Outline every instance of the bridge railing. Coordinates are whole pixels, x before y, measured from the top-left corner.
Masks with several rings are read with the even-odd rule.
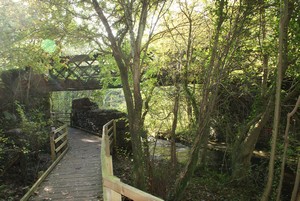
[[[122,201],[122,195],[128,198],[133,200],[144,201],[163,201],[162,199],[154,196],[122,182],[120,180],[118,177],[114,176],[113,171],[113,165],[111,153],[112,144],[116,137],[116,124],[115,120],[111,120],[103,126],[102,140],[101,147],[101,159],[103,187],[103,195],[104,201]]]
[[[39,177],[39,178],[28,191],[21,199],[21,201],[27,201],[36,190],[38,187],[46,178],[50,173],[63,157],[67,152],[68,150],[67,124],[65,124],[55,129],[54,127],[52,130],[50,134],[50,135],[51,157],[53,161],[49,168]]]
[[[65,152],[68,148],[68,133],[67,124],[64,124],[64,125],[56,129],[53,129],[51,133],[50,134],[50,139],[51,155],[52,161],[55,161],[59,155]]]
[[[70,125],[70,119],[71,113],[61,112],[51,112],[51,119],[53,119],[55,121],[59,121],[67,124]]]

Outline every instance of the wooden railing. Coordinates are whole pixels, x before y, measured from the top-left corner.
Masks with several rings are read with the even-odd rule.
[[[51,156],[53,162],[54,161],[55,161],[57,157],[61,154],[67,149],[68,149],[68,135],[67,137],[68,132],[67,128],[67,124],[64,124],[64,125],[56,129],[53,129],[50,135]]]
[[[50,134],[50,135],[51,157],[53,161],[53,162],[50,166],[39,178],[35,183],[29,190],[21,199],[21,201],[27,201],[37,188],[45,179],[59,162],[67,152],[68,150],[67,124],[65,124],[57,129],[53,129]]]
[[[120,179],[113,174],[113,166],[111,153],[111,149],[113,141],[115,141],[116,133],[116,124],[115,120],[112,120],[103,126],[102,140],[101,149],[101,156],[103,188],[103,197],[104,201],[121,201],[121,197],[122,195],[130,199],[138,201],[163,201],[163,200],[148,193],[142,191],[138,189],[124,183],[120,181]]]
[[[71,113],[57,112],[51,112],[51,117],[53,120],[62,122],[68,124],[69,126],[71,122],[70,121],[70,117]]]

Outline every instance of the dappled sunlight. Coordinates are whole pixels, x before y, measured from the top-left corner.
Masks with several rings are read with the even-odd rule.
[[[53,192],[53,187],[51,186],[46,186],[46,188],[45,186],[43,190],[50,193],[51,192]]]
[[[84,142],[94,143],[98,143],[101,141],[98,139],[89,139],[85,138],[80,140]]]

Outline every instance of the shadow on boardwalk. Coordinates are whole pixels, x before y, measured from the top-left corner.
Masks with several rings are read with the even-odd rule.
[[[37,190],[30,200],[78,200],[85,201],[102,200],[102,189],[100,157],[100,138],[77,129],[69,128],[69,149],[67,153]]]

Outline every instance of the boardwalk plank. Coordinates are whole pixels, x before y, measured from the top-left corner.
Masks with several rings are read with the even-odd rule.
[[[100,155],[100,138],[77,129],[69,128],[69,151],[40,186],[30,200],[34,201],[45,200],[92,200],[102,200],[102,189]]]

